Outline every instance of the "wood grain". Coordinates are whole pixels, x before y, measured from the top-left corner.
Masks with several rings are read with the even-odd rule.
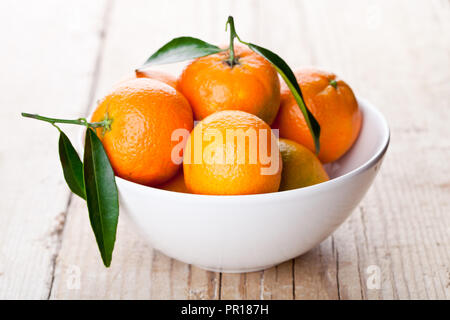
[[[351,1],[298,1],[294,0],[264,1],[129,1],[112,0],[95,2],[67,2],[45,1],[31,10],[21,11],[22,21],[18,25],[13,18],[21,10],[17,2],[3,2],[0,6],[1,22],[9,27],[0,29],[9,51],[0,51],[1,83],[7,95],[0,95],[0,116],[8,121],[8,126],[0,126],[0,133],[11,138],[2,140],[0,155],[1,184],[0,223],[0,298],[68,299],[337,299],[450,299],[450,139],[450,89],[450,3],[446,1]],[[17,118],[21,110],[46,114],[77,117],[85,114],[110,87],[142,63],[154,49],[176,36],[192,35],[214,43],[227,43],[224,22],[229,14],[234,15],[240,38],[271,48],[282,56],[294,69],[306,65],[315,65],[335,72],[350,84],[356,93],[374,103],[387,118],[391,129],[391,144],[380,173],[367,195],[348,220],[331,236],[307,254],[265,271],[243,274],[223,274],[210,272],[173,260],[152,249],[125,215],[120,216],[117,244],[110,270],[103,267],[90,227],[84,203],[75,196],[70,196],[58,167],[55,131],[42,124]],[[380,270],[379,289],[370,282],[373,270]]]
[[[86,108],[99,38],[99,33],[104,3],[100,1],[93,3],[85,1],[66,3],[51,1],[34,2],[2,1],[0,5],[0,35],[2,39],[2,49],[0,53],[0,84],[2,93],[0,97],[0,116],[3,120],[0,129],[1,140],[0,161],[0,299],[47,299],[53,280],[54,263],[60,246],[62,233],[65,224],[66,210],[70,195],[64,181],[58,158],[57,148],[58,132],[48,124],[22,118],[20,112],[40,113],[46,115],[73,117],[79,115],[79,111]],[[68,129],[69,136],[72,131]]]
[[[330,40],[311,43],[315,48],[317,64],[326,64],[329,69],[339,71],[353,86],[356,92],[374,102],[388,118],[392,132],[392,142],[380,175],[357,211],[333,236],[338,256],[338,275],[340,298],[380,298],[384,299],[433,298],[448,299],[449,267],[448,253],[449,229],[448,191],[441,187],[449,178],[449,166],[438,165],[448,159],[449,140],[440,138],[449,134],[449,128],[441,126],[449,117],[448,100],[449,93],[445,81],[449,76],[449,31],[447,19],[433,21],[436,16],[449,16],[448,2],[433,2],[432,5],[418,1],[413,3],[399,2],[382,5],[374,2],[363,3],[359,2],[327,3],[325,7],[318,8],[308,3],[307,11],[311,18],[310,29]],[[380,267],[382,274],[381,290],[368,290],[366,284],[366,270],[371,264]],[[363,20],[344,18],[350,6],[356,11],[367,14]],[[333,41],[324,28],[334,25],[333,36],[346,41]],[[320,24],[328,10],[336,14],[326,16],[329,24]],[[443,32],[443,37],[430,36],[436,32]],[[400,21],[398,12],[402,12],[405,18]],[[428,23],[418,25],[417,18]]]

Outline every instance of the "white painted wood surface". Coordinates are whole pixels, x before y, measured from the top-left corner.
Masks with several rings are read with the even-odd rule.
[[[55,265],[70,196],[65,184],[59,164],[57,146],[58,135],[56,129],[35,121],[27,121],[19,115],[23,111],[72,117],[77,117],[87,106],[91,91],[96,58],[99,47],[99,35],[102,23],[105,3],[85,1],[66,3],[55,1],[0,1],[0,35],[1,39],[0,62],[0,117],[2,121],[0,128],[1,141],[0,158],[0,195],[0,298],[21,298],[44,299],[48,298],[53,281]]]
[[[0,298],[61,299],[173,299],[315,299],[450,299],[450,125],[450,5],[448,1],[287,1],[114,1],[6,1],[0,2],[0,36],[2,43],[0,54],[0,117],[4,120],[0,129]],[[320,245],[305,255],[263,272],[243,274],[223,274],[208,272],[171,259],[151,249],[123,214],[120,218],[117,241],[111,269],[105,269],[101,263],[84,204],[65,187],[57,156],[57,134],[51,126],[18,117],[21,111],[64,117],[84,116],[92,103],[106,92],[109,87],[142,63],[150,53],[171,38],[182,35],[192,35],[214,43],[227,43],[224,25],[228,14],[234,15],[239,36],[277,51],[293,68],[305,65],[315,65],[336,72],[350,84],[358,95],[365,97],[378,106],[389,121],[392,132],[391,145],[379,176],[363,201],[344,225]],[[368,285],[371,268],[380,268],[380,289]],[[72,139],[76,130],[67,127]]]

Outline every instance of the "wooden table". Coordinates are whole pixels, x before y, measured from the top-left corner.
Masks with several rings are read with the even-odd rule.
[[[131,299],[184,299],[449,299],[450,292],[450,1],[220,1],[56,1],[0,1],[0,89],[0,138],[0,298],[61,299]],[[348,220],[331,236],[307,254],[265,271],[245,274],[224,274],[208,272],[171,259],[153,250],[136,231],[125,215],[121,216],[112,267],[108,270],[102,265],[88,219],[86,206],[79,198],[70,194],[64,182],[57,155],[57,132],[51,126],[21,118],[18,113],[25,111],[67,118],[84,116],[93,104],[109,87],[142,63],[153,51],[171,38],[182,35],[192,35],[213,43],[227,43],[228,36],[224,29],[228,14],[234,15],[238,32],[242,38],[272,49],[284,57],[293,68],[304,65],[316,65],[335,72],[347,81],[359,96],[365,97],[378,106],[390,124],[392,140],[380,174],[364,199]],[[74,141],[76,129],[68,127],[69,135]]]

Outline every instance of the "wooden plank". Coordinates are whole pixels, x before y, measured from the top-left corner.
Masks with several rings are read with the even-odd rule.
[[[107,269],[103,266],[88,219],[85,203],[77,198],[73,198],[68,210],[66,226],[60,253],[56,262],[55,279],[50,298],[55,299],[143,299],[150,298],[151,269],[153,255],[152,250],[142,238],[135,233],[135,229],[125,215],[120,216],[113,262],[111,268]],[[111,80],[116,81],[121,77],[110,77],[110,73],[117,69],[109,65],[105,68],[104,64],[108,51],[107,47],[112,21],[118,13],[112,10],[116,9],[110,0],[105,11],[102,48],[99,54],[99,73],[94,88],[93,97],[99,98],[98,92],[104,80],[112,85]],[[94,99],[89,107],[91,109]]]
[[[316,248],[302,256],[295,259],[294,266],[295,299],[304,300],[314,300],[318,299],[335,300],[339,298],[339,291],[337,277],[337,263],[336,250],[331,236],[322,243]]]
[[[60,253],[56,262],[55,279],[51,294],[51,299],[143,299],[150,298],[151,289],[149,285],[151,283],[152,253],[151,249],[142,238],[134,234],[134,227],[128,220],[126,215],[120,216],[116,244],[111,267],[107,269],[103,266],[94,237],[91,231],[85,203],[77,198],[73,198],[70,204]]]
[[[328,2],[305,2],[305,14],[310,17],[308,27],[313,39],[308,45],[314,48],[317,64],[336,71],[353,86],[356,92],[374,102],[382,111],[390,122],[392,133],[392,143],[379,177],[359,208],[351,217],[333,236],[338,260],[338,286],[341,298],[396,299],[421,298],[449,299],[448,275],[449,257],[449,205],[448,188],[449,166],[440,166],[449,158],[449,140],[440,138],[450,134],[447,124],[449,116],[449,92],[445,81],[449,76],[449,3],[444,1],[424,2],[399,1],[393,2],[345,1],[340,3]],[[367,271],[370,266],[379,267],[381,272],[381,285],[379,290],[367,287],[368,276]]]
[[[288,261],[279,265],[263,271],[259,272],[236,274],[222,274],[221,289],[221,299],[268,300],[288,300],[293,299],[294,295],[293,268],[293,261]]]
[[[185,299],[200,300],[209,299],[218,299],[220,280],[219,274],[203,270],[197,267],[186,264],[170,258],[157,251],[154,251],[154,258],[151,270],[152,279],[151,280],[151,297],[161,299]]]
[[[74,117],[86,108],[94,66],[104,6],[104,1],[59,2],[55,1],[23,2],[3,0],[0,4],[0,33],[3,48],[0,52],[0,84],[2,91],[0,98],[0,117],[4,120],[0,130],[2,141],[0,156],[0,192],[2,196],[0,203],[0,299],[47,299],[53,281],[54,261],[59,248],[69,197],[58,159],[57,146],[58,133],[51,125],[21,118],[21,111],[64,117]]]

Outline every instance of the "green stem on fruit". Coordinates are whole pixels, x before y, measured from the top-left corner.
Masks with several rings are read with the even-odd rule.
[[[51,124],[59,129],[55,124],[57,123],[68,124],[72,124],[85,126],[89,128],[97,128],[101,127],[109,131],[112,121],[113,120],[107,117],[103,120],[100,122],[94,122],[90,123],[84,118],[80,118],[72,120],[68,119],[59,119],[46,117],[35,114],[23,113],[20,114],[24,117],[25,117],[34,119],[47,122]]]
[[[232,67],[238,63],[235,57],[234,44],[234,40],[236,37],[239,41],[240,40],[237,34],[236,33],[234,24],[234,20],[232,16],[229,16],[226,25],[226,32],[229,24],[230,28],[230,35],[229,54],[229,59],[228,64]]]
[[[330,80],[329,84],[335,88],[336,90],[337,88],[337,81],[333,79],[331,80]]]

